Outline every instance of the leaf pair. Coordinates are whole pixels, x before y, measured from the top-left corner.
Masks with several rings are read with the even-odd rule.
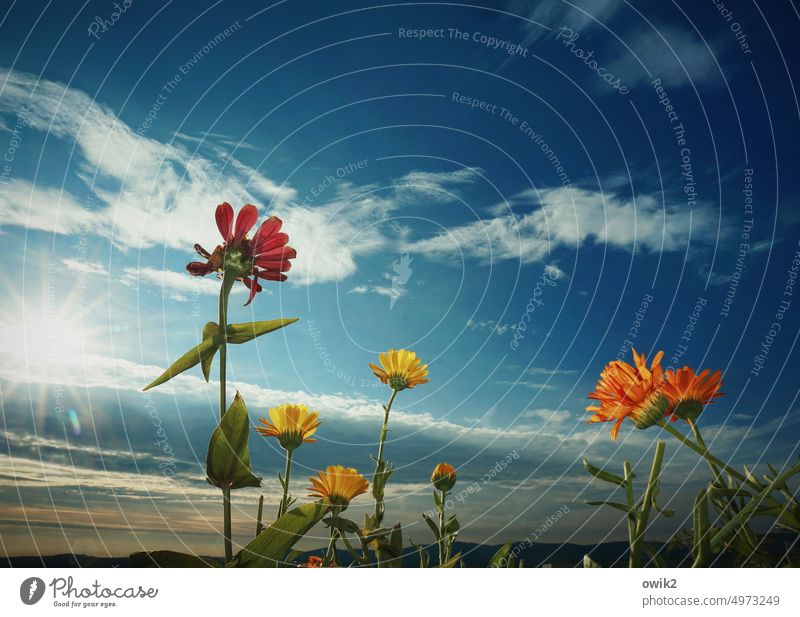
[[[181,373],[200,363],[206,381],[209,380],[211,366],[214,356],[222,344],[226,342],[217,323],[209,322],[203,327],[202,342],[184,354],[156,379],[144,388],[145,391],[162,384]],[[227,335],[227,343],[240,344],[247,342],[265,334],[277,330],[297,321],[297,318],[287,318],[238,324],[229,324],[226,329]]]
[[[213,433],[209,443],[206,462],[208,483],[222,489],[237,489],[247,487],[261,487],[261,479],[252,473],[248,444],[250,425],[246,406],[242,397],[237,393],[234,400],[223,416],[219,424]]]

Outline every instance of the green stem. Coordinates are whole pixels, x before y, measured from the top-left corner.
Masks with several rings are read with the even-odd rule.
[[[633,477],[632,468],[630,462],[626,460],[623,464],[625,484],[626,502],[629,512],[627,517],[628,529],[629,547],[633,547],[635,542],[636,532],[636,516],[633,514],[635,506],[633,483]],[[633,553],[631,549],[629,552],[629,567],[633,567],[632,562]]]
[[[227,354],[227,313],[229,296],[235,280],[234,275],[226,271],[224,275],[219,298],[219,328],[222,335],[222,341],[219,348],[220,356],[220,419],[225,413],[227,408],[226,399],[226,376]],[[225,558],[227,564],[232,558],[232,535],[230,489],[223,488],[223,529]]]
[[[375,496],[376,501],[375,505],[374,516],[375,528],[379,527],[382,521],[385,508],[383,499],[384,485],[379,476],[385,473],[383,457],[385,442],[388,432],[388,421],[391,408],[398,391],[393,389],[392,393],[386,406],[384,406],[384,416],[382,428],[380,435],[378,455],[376,461],[376,467],[373,479],[373,488],[376,484],[381,488]]]
[[[637,522],[634,543],[631,547],[630,564],[631,567],[639,567],[642,550],[642,546],[648,522],[654,495],[657,486],[662,464],[665,447],[665,443],[659,440],[656,446],[656,450],[647,484],[639,517]]]
[[[701,435],[699,428],[694,419],[687,419],[687,421],[698,445],[707,452],[708,450],[706,445]],[[707,459],[705,459],[715,478],[720,485],[724,487],[725,484],[722,479],[719,469],[715,463]]]
[[[278,510],[278,519],[288,510],[288,504],[289,498],[288,491],[292,460],[293,450],[286,450],[286,462],[283,483],[283,497]]]
[[[746,483],[758,491],[762,491],[763,487],[745,477],[744,475],[738,472],[719,459],[714,456],[706,449],[704,445],[694,443],[679,431],[669,424],[667,420],[663,420],[657,424],[675,437],[683,444],[702,456],[710,465],[713,464],[741,482]]]
[[[322,567],[326,567],[332,563],[338,565],[337,561],[336,552],[336,538],[337,532],[335,528],[331,526],[329,543],[323,562]]]
[[[438,540],[439,564],[443,565],[446,561],[444,532],[445,526],[444,522],[445,520],[445,508],[446,490],[441,490],[441,502],[438,507],[439,515],[439,538]]]
[[[263,530],[262,518],[263,514],[263,510],[264,496],[260,494],[258,505],[257,517],[256,532],[257,537]]]

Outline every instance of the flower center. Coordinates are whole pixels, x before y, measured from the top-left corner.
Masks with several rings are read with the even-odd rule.
[[[404,389],[408,386],[407,380],[404,375],[398,374],[392,374],[389,378],[389,384],[392,389],[399,391]]]
[[[645,429],[656,424],[664,417],[669,406],[669,401],[659,392],[650,394],[631,416],[634,425],[639,429]]]

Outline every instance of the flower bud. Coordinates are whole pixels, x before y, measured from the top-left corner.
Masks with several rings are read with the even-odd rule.
[[[432,483],[437,490],[444,491],[448,491],[452,489],[456,482],[456,471],[454,467],[446,463],[441,463],[436,466],[433,472],[431,479]]]

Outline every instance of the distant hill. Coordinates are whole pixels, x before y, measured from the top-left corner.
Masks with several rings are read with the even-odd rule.
[[[584,555],[588,555],[602,567],[626,567],[628,542],[610,542],[598,545],[564,544],[533,544],[517,550],[517,557],[523,560],[526,567],[541,567],[545,566],[562,568],[581,567]],[[61,555],[0,557],[0,567],[28,568],[45,567],[71,568],[86,567],[97,568],[120,567],[131,567],[127,557],[113,557],[109,558],[70,554]],[[455,542],[452,553],[461,552],[465,567],[476,568],[485,567],[493,555],[500,549],[501,545],[488,545],[472,543]],[[662,543],[650,543],[669,566],[678,567],[687,567],[691,565],[690,557],[686,550],[666,548]],[[771,534],[767,541],[773,544],[776,556],[797,550],[797,538],[786,534]],[[403,567],[419,567],[419,558],[416,548],[410,547],[404,551]],[[432,565],[436,563],[436,546],[426,548]],[[352,563],[347,551],[340,551],[339,556],[342,564]],[[322,555],[321,549],[305,553],[296,561],[303,562],[310,554]],[[736,565],[722,557],[715,564],[720,567]],[[221,562],[221,557],[205,557]]]

